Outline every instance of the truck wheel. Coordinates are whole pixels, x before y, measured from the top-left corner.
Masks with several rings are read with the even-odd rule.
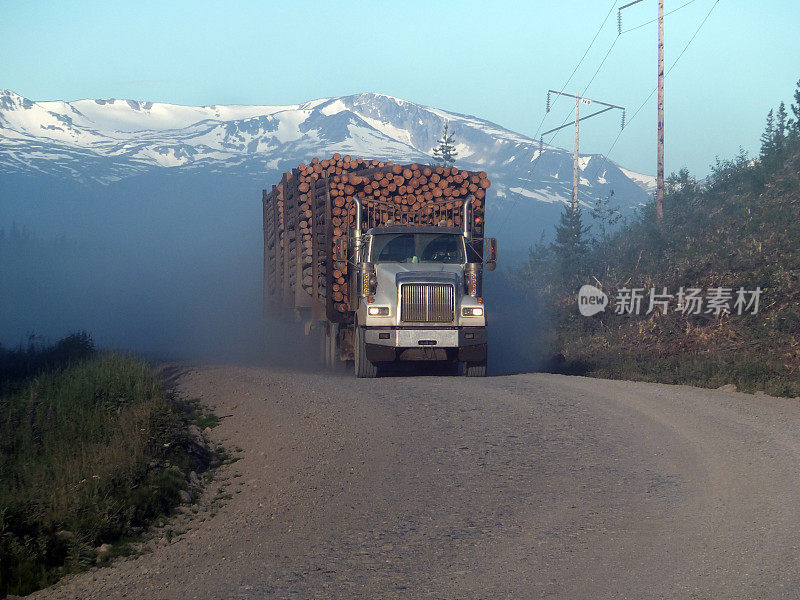
[[[377,376],[377,365],[366,359],[366,351],[364,339],[365,335],[364,328],[356,326],[356,347],[354,353],[354,359],[355,373],[358,378],[373,378]]]
[[[486,360],[477,362],[465,362],[464,364],[463,375],[469,377],[486,377],[487,364]]]

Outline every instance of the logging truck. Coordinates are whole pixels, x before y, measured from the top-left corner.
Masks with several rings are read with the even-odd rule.
[[[263,192],[264,272],[264,306],[268,315],[291,315],[304,325],[304,334],[317,336],[321,361],[331,369],[351,361],[357,377],[376,377],[383,366],[399,361],[446,361],[467,376],[485,376],[487,359],[487,316],[482,291],[483,269],[494,270],[497,258],[497,240],[483,237],[486,192],[490,183],[485,173],[436,166],[415,164],[403,165],[336,156],[328,160],[315,160],[284,173],[280,183]]]

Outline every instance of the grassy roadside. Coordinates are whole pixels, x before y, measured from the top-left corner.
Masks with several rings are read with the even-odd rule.
[[[113,552],[113,544],[162,515],[168,514],[186,497],[187,475],[192,471],[202,471],[214,457],[210,451],[198,445],[190,430],[198,419],[209,419],[193,404],[177,402],[167,394],[155,373],[144,363],[129,356],[97,352],[86,334],[69,337],[52,346],[0,351],[0,569],[0,594],[25,594],[50,584],[67,573],[77,571],[107,559]]]

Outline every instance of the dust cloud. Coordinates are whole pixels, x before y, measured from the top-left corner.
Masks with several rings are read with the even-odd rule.
[[[317,341],[303,335],[302,328],[290,318],[265,317],[262,306],[262,270],[261,189],[272,181],[267,175],[263,181],[193,175],[131,178],[108,186],[53,183],[35,187],[27,181],[0,180],[0,343],[7,347],[27,342],[30,333],[52,342],[74,331],[88,331],[99,347],[128,350],[154,360],[267,364],[317,369]],[[498,271],[486,273],[484,293],[490,318],[489,370],[492,375],[536,370],[537,311],[523,300],[513,284],[515,265],[502,262]]]
[[[517,261],[505,263],[495,271],[484,273],[483,291],[487,307],[489,340],[488,371],[490,375],[501,375],[534,372],[544,369],[549,357],[543,345],[546,330],[543,313],[524,291],[524,282],[520,281],[518,271],[521,265]]]
[[[27,342],[31,334],[51,342],[73,331],[88,331],[99,347],[128,350],[153,360],[167,360],[315,366],[316,354],[296,323],[265,318],[262,308],[262,248],[260,186],[240,184],[226,193],[225,186],[162,184],[78,188],[45,195],[29,189],[0,189],[0,341],[5,347]]]

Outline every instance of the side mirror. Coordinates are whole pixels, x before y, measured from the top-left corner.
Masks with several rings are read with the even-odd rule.
[[[341,240],[336,243],[334,249],[333,256],[334,264],[334,268],[338,270],[342,270],[346,267],[347,263],[347,246],[345,240]]]
[[[496,238],[486,238],[484,244],[485,265],[487,270],[491,271],[495,270],[496,266],[498,251],[497,242]]]

